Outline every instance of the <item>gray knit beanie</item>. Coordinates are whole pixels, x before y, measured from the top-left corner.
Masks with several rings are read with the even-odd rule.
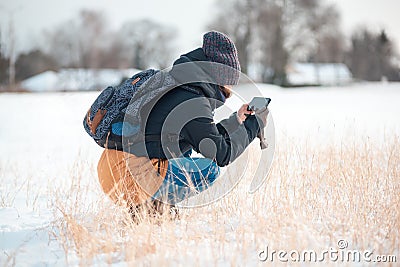
[[[220,63],[229,67],[222,66],[218,64],[215,69],[215,74],[216,82],[220,85],[236,85],[239,83],[240,71],[241,70],[236,47],[230,38],[224,34],[216,31],[211,31],[204,34],[203,39],[203,44],[202,48],[207,58],[212,62]]]

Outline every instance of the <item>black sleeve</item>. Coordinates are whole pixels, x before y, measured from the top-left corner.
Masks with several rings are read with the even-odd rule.
[[[259,130],[259,129],[256,119],[251,116],[242,124],[239,124],[236,118],[236,114],[234,114],[229,118],[217,124],[214,123],[211,114],[212,114],[212,110],[210,106],[204,105],[205,109],[200,112],[205,115],[189,121],[182,130],[182,134],[186,140],[188,142],[192,145],[194,150],[202,154],[206,157],[215,160],[220,167],[225,166],[232,162],[241,155],[249,144],[256,136]]]
[[[243,123],[246,129],[250,142],[255,139],[260,130],[260,126],[255,115],[249,115]]]
[[[228,118],[223,120],[216,124],[217,128],[219,133],[225,136],[229,133],[231,133],[235,131],[240,125],[237,118],[237,113],[235,112]]]

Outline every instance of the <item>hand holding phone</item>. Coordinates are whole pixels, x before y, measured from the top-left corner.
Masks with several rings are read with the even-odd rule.
[[[268,98],[258,97],[254,97],[250,103],[249,102],[248,110],[254,111],[258,122],[260,126],[260,130],[257,136],[260,140],[260,145],[261,149],[266,149],[268,146],[265,139],[264,134],[264,129],[262,129],[266,126],[267,122],[267,117],[269,113],[268,106],[272,99]]]
[[[269,98],[258,97],[254,97],[249,104],[248,109],[249,111],[253,111],[257,113],[258,113],[262,112],[266,110],[268,106],[271,101],[271,99]]]

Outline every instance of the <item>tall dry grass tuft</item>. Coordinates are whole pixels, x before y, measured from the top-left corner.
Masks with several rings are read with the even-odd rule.
[[[398,249],[400,200],[400,175],[398,167],[400,160],[400,149],[398,136],[381,146],[367,142],[355,143],[338,147],[328,147],[322,150],[299,146],[298,150],[303,152],[297,156],[279,147],[270,182],[265,187],[265,195],[258,195],[255,203],[259,203],[255,210],[259,218],[267,218],[270,230],[259,229],[260,233],[265,232],[272,233],[277,246],[302,248],[334,246],[336,241],[341,238],[346,238],[354,249],[375,249],[380,252],[393,253]]]
[[[249,181],[245,179],[228,195],[221,200],[201,208],[183,209],[179,220],[170,220],[166,217],[153,218],[146,215],[140,223],[133,223],[126,209],[114,205],[102,193],[98,184],[94,167],[86,174],[87,166],[77,166],[69,189],[54,192],[58,219],[55,223],[55,232],[67,255],[77,255],[82,265],[126,261],[132,266],[151,265],[173,266],[188,263],[195,266],[206,265],[259,265],[258,253],[267,246],[275,250],[311,250],[322,251],[331,247],[336,248],[338,240],[345,239],[352,250],[371,250],[376,254],[392,254],[400,256],[400,139],[394,136],[379,144],[366,139],[359,141],[349,139],[336,146],[312,146],[307,142],[281,140],[277,147],[275,160],[268,180],[254,195],[247,192]],[[246,177],[250,177],[255,170],[255,164],[250,164]],[[256,154],[258,143],[249,148]]]

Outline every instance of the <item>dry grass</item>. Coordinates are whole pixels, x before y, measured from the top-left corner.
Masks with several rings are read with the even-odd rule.
[[[373,250],[375,254],[391,254],[399,256],[400,237],[400,142],[398,137],[392,137],[383,144],[374,144],[368,140],[344,142],[337,146],[313,147],[304,142],[298,143],[281,140],[278,145],[272,171],[268,180],[255,194],[247,193],[248,181],[243,181],[227,197],[206,207],[181,210],[181,220],[172,221],[159,217],[156,224],[150,217],[138,224],[132,223],[126,210],[115,206],[100,192],[94,168],[90,168],[86,165],[76,166],[69,189],[54,191],[53,196],[57,219],[54,224],[54,234],[59,240],[67,255],[76,255],[83,266],[99,263],[110,264],[125,260],[132,266],[148,265],[173,266],[183,266],[190,262],[190,266],[215,265],[253,265],[262,264],[257,257],[260,250],[266,247],[277,250],[311,250],[321,251],[332,247],[336,248],[338,239],[347,239],[350,249]],[[253,165],[248,171],[248,178],[255,169]],[[256,151],[256,146],[251,146],[252,151]]]

